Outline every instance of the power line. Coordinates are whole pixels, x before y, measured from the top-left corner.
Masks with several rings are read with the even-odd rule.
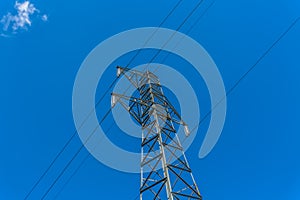
[[[72,162],[77,156],[81,150],[83,148],[84,144],[80,147],[80,150],[74,155],[70,161],[65,167],[58,177],[57,177],[48,190],[47,190],[42,199],[47,195],[56,183],[60,177],[61,177]],[[177,31],[182,27],[193,14],[199,7],[202,4],[203,0],[200,0],[197,4],[184,20],[179,26],[176,30]],[[161,51],[164,47],[172,38],[176,33],[172,35],[163,46],[163,47],[160,48],[158,52],[162,52]],[[196,22],[197,24],[200,19],[206,12],[211,6],[212,5],[210,5],[205,12]],[[93,131],[90,136],[94,134],[94,131]],[[75,174],[71,176],[73,176],[78,172],[76,171],[75,170]],[[151,62],[150,60],[150,63],[154,60],[153,57]],[[176,6],[174,7],[176,7],[180,4],[176,4]],[[147,43],[149,40],[146,41],[146,42]],[[129,89],[128,87],[126,91]],[[174,9],[171,10],[174,11]],[[150,36],[153,37],[153,35]],[[131,59],[130,63],[132,61]],[[156,56],[158,55],[157,53]],[[97,128],[99,127],[98,125]]]
[[[90,153],[87,153],[87,154],[82,161],[84,162],[81,162],[71,175],[63,185],[59,191],[55,196],[53,199],[54,199],[54,200],[58,198],[58,197],[62,192],[74,176],[74,175],[78,173],[78,172],[88,159],[89,157],[90,159]]]
[[[300,17],[297,18],[297,19],[293,21],[287,29],[275,40],[272,44],[259,58],[247,71],[243,74],[231,88],[227,91],[225,96],[220,99],[212,108],[209,112],[205,114],[205,115],[200,121],[191,131],[191,133],[195,131],[212,112],[220,103],[224,101],[224,99],[234,91],[241,82],[243,80],[248,76],[250,72],[254,70],[254,69],[270,52],[283,38],[287,35],[298,22],[300,19]]]
[[[76,134],[73,134],[69,139],[67,142],[56,156],[47,168],[36,182],[27,194],[24,199],[26,200],[31,194],[37,186],[45,176],[52,167],[57,160],[65,150],[70,143],[72,141]]]
[[[25,197],[24,200],[28,199],[28,198],[32,193],[38,185],[46,175],[52,167],[54,164],[66,149],[77,134],[77,130],[75,130],[75,131],[68,140],[59,152],[55,157],[50,164],[43,173],[30,190]],[[97,107],[104,98],[109,91],[113,86],[117,80],[118,79],[115,79],[96,104]],[[81,124],[78,129],[79,130],[80,130],[86,121],[90,116],[93,113],[94,109],[93,109],[87,116]]]
[[[84,157],[83,162],[82,161],[75,170],[67,180],[63,186],[61,188],[54,198],[53,198],[54,200],[58,198],[59,194],[60,195],[67,185],[78,171],[79,171],[82,166],[83,168],[83,164],[88,160],[86,159],[90,158],[90,154],[88,152],[87,155]]]
[[[79,154],[83,148],[90,139],[94,134],[96,131],[107,117],[109,114],[111,110],[111,107],[106,113],[102,119],[97,126],[87,138],[84,142],[76,152],[71,159],[63,169],[61,172],[56,178],[44,194],[41,199],[42,200],[44,199],[54,186],[56,183],[65,172],[67,169]]]
[[[299,17],[294,21],[293,21],[291,25],[275,40],[272,44],[259,58],[247,71],[243,74],[231,88],[227,91],[225,96],[216,104],[213,107],[200,121],[198,125],[197,125],[192,129],[190,133],[194,132],[196,129],[196,128],[200,126],[203,122],[211,113],[226,97],[232,93],[241,82],[242,80],[246,78],[249,73],[254,70],[254,69],[270,52],[284,37],[288,34],[297,23],[300,19],[300,17]],[[133,199],[136,200],[137,200],[139,196],[139,194]],[[186,138],[185,138],[182,144],[184,143]],[[159,67],[155,69],[157,70]],[[168,53],[167,57],[169,55]],[[166,60],[166,59],[167,58],[163,59]],[[214,2],[211,4],[212,5]]]
[[[54,199],[58,199],[56,198],[60,195],[67,185],[71,180],[78,172],[80,169],[90,156],[90,153],[88,153],[80,163],[78,166],[73,172],[68,179],[63,185],[59,191],[54,198]],[[111,123],[111,124],[107,130],[106,133],[109,133],[114,125],[114,123]],[[101,135],[102,137],[105,135]],[[100,140],[101,142],[101,137]]]
[[[170,37],[157,52],[148,63],[146,68],[150,65],[160,53],[164,48],[171,40],[177,33],[187,21],[194,13],[200,6],[203,2],[203,0],[200,0],[192,10],[186,17],[176,30]]]
[[[55,198],[57,198],[62,191],[71,180],[76,174],[87,159],[88,156],[86,156],[86,158],[82,160],[82,161],[78,167],[65,183],[62,187],[62,188],[58,193]],[[205,10],[197,19],[193,25],[187,32],[187,34],[192,31],[192,30],[195,26],[202,18],[213,5],[215,2],[214,0]],[[174,48],[176,48],[178,46],[179,42],[178,43]],[[165,62],[165,61],[167,57],[168,56],[166,56],[163,62]],[[105,132],[107,133],[111,130],[109,128],[109,130]],[[125,94],[126,92],[129,88],[128,87],[125,91]],[[156,70],[159,68],[154,69]],[[183,39],[182,37],[181,41]],[[137,198],[139,196],[138,194]]]
[[[177,3],[169,13],[159,25],[158,28],[157,27],[146,41],[143,46],[144,47],[148,44],[148,43],[153,37],[159,29],[159,27],[161,27],[172,14],[180,4],[181,4],[183,0],[178,1]],[[128,68],[129,66],[142,50],[143,48],[140,48],[128,63],[125,68]]]
[[[216,104],[214,106],[200,121],[198,125],[191,130],[191,132],[194,132],[196,128],[200,126],[205,119],[211,114],[212,110],[214,110],[225,98],[226,97],[231,94],[236,87],[240,84],[242,80],[246,78],[249,73],[263,60],[278,43],[284,38],[297,23],[300,19],[300,18],[297,18],[284,32],[284,33],[280,35],[280,37],[276,40],[272,44],[259,58],[242,76],[242,77],[238,79],[238,81],[226,92],[226,96],[225,96]],[[80,167],[82,165],[85,160],[81,163]],[[74,175],[77,171],[71,176],[73,177]],[[137,199],[139,195],[135,198],[136,199]]]
[[[188,30],[180,39],[176,44],[173,49],[176,49],[182,40],[192,31],[195,27],[208,11],[213,5],[214,5],[215,1],[212,1],[209,5],[204,11],[200,16],[199,14],[199,16],[194,23]],[[168,58],[171,54],[171,52],[168,52],[167,54],[161,62],[161,63],[165,63]],[[157,66],[153,72],[154,73],[162,66]]]
[[[43,173],[30,190],[26,195],[24,199],[24,200],[28,199],[28,198],[39,184],[49,171],[52,167],[54,164],[69,145],[74,138],[77,133],[77,131],[81,129],[81,128],[85,123],[88,118],[89,118],[96,108],[104,98],[120,77],[118,77],[114,79],[114,80],[95,105],[95,108],[92,110],[90,112],[81,124],[78,129],[74,132],[66,143],[55,157],[50,164]],[[157,31],[166,21],[173,13],[182,2],[184,0],[179,0],[176,4],[171,10],[168,14],[159,25],[158,27],[150,37],[145,43],[144,45],[146,45],[148,42],[154,35]],[[129,66],[140,52],[138,51],[135,56],[131,59],[127,65],[128,66]]]

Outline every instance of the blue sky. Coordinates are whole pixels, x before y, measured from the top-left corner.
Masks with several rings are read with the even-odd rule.
[[[93,0],[87,2],[77,1],[36,1],[31,1],[39,11],[31,16],[31,26],[21,27],[16,31],[1,29],[0,46],[0,66],[1,110],[0,114],[1,128],[0,153],[0,199],[23,199],[33,185],[75,130],[72,114],[72,91],[76,74],[83,60],[96,45],[107,38],[122,31],[139,27],[158,26],[171,8],[175,5],[176,1],[128,1],[114,0],[105,2]],[[300,23],[298,23],[272,50],[240,84],[228,98],[226,123],[221,138],[212,152],[204,159],[198,159],[198,151],[208,125],[209,119],[200,127],[195,141],[187,153],[193,172],[202,194],[206,200],[225,199],[235,200],[262,199],[278,199],[295,200],[300,198],[299,119],[300,86],[299,81]],[[287,28],[299,16],[300,4],[297,0],[259,1],[216,1],[189,35],[203,45],[215,61],[223,78],[226,89],[231,88],[235,83],[257,60],[264,52]],[[140,175],[119,172],[105,166],[91,156],[84,164],[56,199],[134,199],[138,193]],[[29,199],[39,199],[82,143],[77,136]],[[162,27],[175,29],[198,1],[184,0],[182,4]],[[201,114],[203,115],[210,110],[206,91],[199,77],[191,77],[193,70],[186,69],[183,73],[199,91],[198,96],[201,101]],[[85,148],[47,196],[52,200],[72,173],[88,153]],[[105,73],[105,77],[100,84],[96,96],[100,96],[115,77],[115,68],[111,65]],[[132,150],[139,150],[138,141],[131,138],[121,140],[115,135],[122,135],[118,128],[114,126],[111,138],[117,144],[126,147],[127,142],[132,142]],[[212,1],[204,0],[203,4],[181,29],[184,34],[198,17]],[[15,1],[3,0],[0,4],[0,17],[15,12]],[[109,107],[110,98],[108,95],[98,110],[99,115]],[[146,51],[144,57],[140,56],[135,63],[143,62],[148,55]],[[168,61],[169,66],[176,63],[175,58]],[[107,128],[109,121],[102,126]],[[46,14],[47,20],[41,19]]]

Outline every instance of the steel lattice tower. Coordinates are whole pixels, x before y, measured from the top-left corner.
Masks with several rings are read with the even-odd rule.
[[[149,71],[144,72],[117,67],[117,76],[124,75],[137,90],[132,96],[128,96],[112,93],[112,105],[114,106],[118,101],[142,127],[141,174],[140,200],[156,199],[169,200],[195,199],[202,200],[199,190],[193,177],[191,169],[188,163],[177,133],[178,126],[184,126],[186,136],[190,135],[186,124],[167,98],[164,94],[162,87],[157,76]]]

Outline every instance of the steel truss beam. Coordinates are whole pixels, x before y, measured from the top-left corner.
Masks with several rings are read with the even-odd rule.
[[[179,126],[183,126],[187,137],[189,133],[186,123],[182,120],[180,115],[164,94],[162,87],[157,76],[149,71],[143,72],[117,67],[117,76],[124,75],[137,90],[132,96],[129,96],[112,93],[112,106],[116,106],[114,105],[119,102],[142,127],[142,141],[141,146],[142,150],[141,167],[141,177],[140,200],[161,199],[173,200],[192,199],[203,200],[192,174],[192,171],[185,156],[183,148],[178,138],[177,131]]]

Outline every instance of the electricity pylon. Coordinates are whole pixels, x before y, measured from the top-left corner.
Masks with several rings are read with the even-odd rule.
[[[120,103],[141,126],[142,130],[141,157],[141,175],[140,200],[157,199],[168,200],[195,199],[202,200],[202,197],[197,186],[186,158],[184,151],[177,134],[178,127],[183,125],[186,136],[190,135],[187,124],[182,120],[180,115],[165,96],[161,85],[157,76],[148,70],[144,72],[117,67],[117,76],[124,75],[137,90],[132,96],[128,96],[114,93],[112,95],[112,106],[114,107],[116,103]]]

